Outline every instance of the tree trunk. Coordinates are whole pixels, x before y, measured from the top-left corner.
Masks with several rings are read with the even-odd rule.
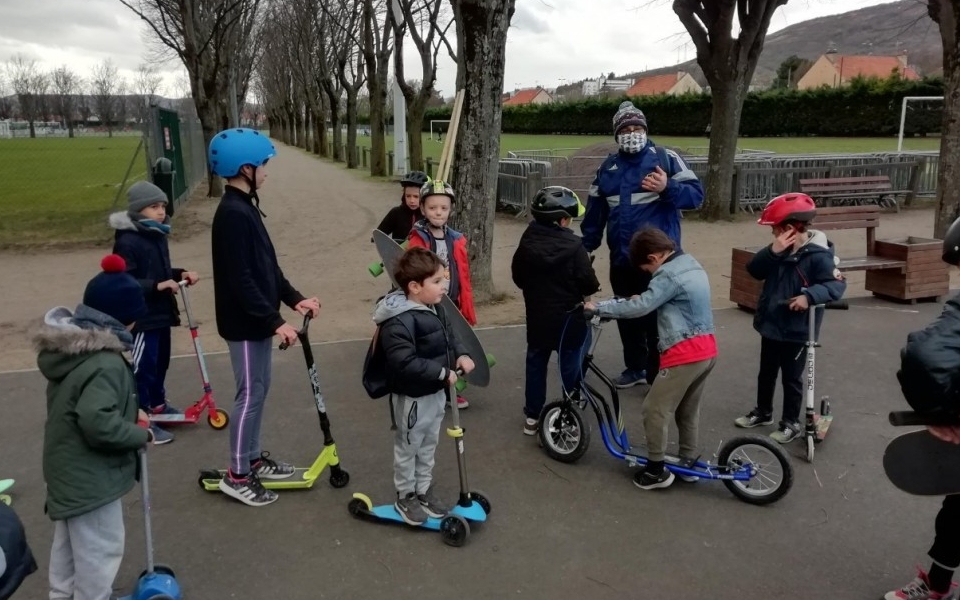
[[[742,109],[742,102],[737,89],[744,87],[742,83],[732,82],[719,87],[711,87],[712,109],[710,140],[708,158],[708,169],[705,185],[704,202],[700,211],[700,218],[711,221],[729,217],[729,202],[731,197],[737,142]]]
[[[418,94],[412,101],[407,103],[406,112],[408,158],[410,167],[410,170],[424,170],[422,130],[427,97],[422,97]]]
[[[363,49],[364,61],[367,78],[366,84],[370,102],[369,116],[371,141],[370,158],[370,175],[375,176],[387,176],[386,149],[384,114],[386,89],[384,84],[388,65],[378,60],[378,49],[375,43],[374,29],[378,24],[372,0],[363,0]],[[389,37],[392,28],[387,20],[382,34]],[[389,51],[386,56],[389,60]]]
[[[352,90],[347,89],[346,100],[346,123],[347,127],[346,146],[346,155],[347,168],[354,169],[358,168],[357,135],[357,98],[359,86],[355,86]]]
[[[507,31],[514,12],[515,0],[451,0],[456,22],[459,58],[457,88],[464,89],[464,98],[454,156],[452,182],[458,196],[454,224],[467,237],[473,288],[476,300],[482,302],[493,296],[492,262],[497,166],[500,150],[500,134]],[[422,139],[418,130],[417,138]]]
[[[323,113],[320,109],[315,107],[313,110],[312,118],[314,130],[313,143],[313,153],[319,156],[325,156],[326,137],[327,139],[325,121]]]
[[[339,110],[339,104],[340,90],[335,87],[332,82],[325,82],[324,88],[326,93],[328,103],[332,133],[332,157],[335,162],[343,162],[342,139],[342,135]]]
[[[307,148],[307,128],[306,115],[302,104],[298,103],[297,110],[297,117],[299,121],[297,147],[306,150]]]
[[[960,0],[941,0],[935,6],[932,2],[931,10],[937,9],[938,16],[931,15],[938,22],[941,34],[943,51],[944,101],[937,192],[937,208],[934,225],[934,237],[942,239],[947,229],[960,212],[960,17]]]
[[[294,112],[291,107],[287,106],[286,122],[286,126],[284,143],[291,146],[295,144],[295,133],[296,129],[295,116]]]

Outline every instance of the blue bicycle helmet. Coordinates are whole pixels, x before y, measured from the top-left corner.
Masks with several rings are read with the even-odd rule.
[[[270,140],[258,131],[247,128],[231,128],[217,133],[211,141],[208,150],[208,161],[212,172],[223,178],[231,178],[237,176],[242,166],[249,165],[256,167],[262,166],[267,160],[276,155],[276,149]]]

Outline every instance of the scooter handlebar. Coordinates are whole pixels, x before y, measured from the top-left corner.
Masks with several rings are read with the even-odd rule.
[[[301,329],[297,333],[299,338],[305,337],[307,334],[310,322],[312,318],[312,314],[309,310],[304,316],[303,323]],[[285,350],[289,348],[291,344],[287,343],[286,341],[282,341],[279,346],[279,350]]]
[[[830,301],[815,305],[810,305],[810,308],[818,308],[842,310],[849,310],[849,304],[847,300],[841,299],[842,300]],[[785,299],[778,302],[778,306],[789,306],[793,299]]]

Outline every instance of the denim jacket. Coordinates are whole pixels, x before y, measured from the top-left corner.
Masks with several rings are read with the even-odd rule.
[[[641,317],[656,310],[659,335],[658,349],[661,353],[680,342],[693,337],[714,333],[709,280],[707,274],[697,260],[691,256],[678,251],[665,262],[654,272],[648,290],[637,297],[601,302],[596,305],[600,316],[621,319]]]

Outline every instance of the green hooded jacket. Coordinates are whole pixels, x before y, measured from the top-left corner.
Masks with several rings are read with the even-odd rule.
[[[47,380],[47,420],[45,426],[43,469],[47,490],[46,510],[52,520],[61,520],[85,514],[122,497],[134,487],[138,474],[137,450],[148,442],[148,430],[137,425],[138,406],[135,381],[131,366],[122,354],[128,347],[110,328],[82,328],[76,325],[71,312],[59,306],[46,314],[43,325],[34,339],[40,371]]]

